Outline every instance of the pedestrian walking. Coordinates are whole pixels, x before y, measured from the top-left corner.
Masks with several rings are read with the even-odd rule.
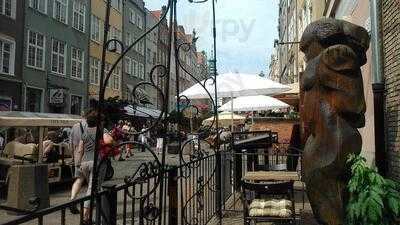
[[[88,197],[92,191],[93,164],[94,163],[95,151],[97,116],[97,112],[93,111],[86,116],[87,127],[85,131],[81,136],[81,139],[78,146],[77,159],[80,165],[77,175],[77,181],[81,186],[84,182],[88,185],[87,189],[86,194]],[[101,187],[101,183],[103,182],[105,176],[106,168],[106,164],[99,163],[97,180],[98,186],[96,187]],[[91,224],[91,221],[88,221],[89,217],[90,209],[90,202],[86,201],[84,204],[84,209],[83,213],[84,217],[84,224]],[[71,193],[71,200],[75,199],[78,194],[80,189],[73,186]],[[110,135],[105,131],[103,137],[104,143],[106,140],[110,140]],[[70,210],[73,212],[73,209]]]
[[[82,136],[85,132],[87,128],[86,116],[91,112],[89,110],[88,113],[84,115],[82,120],[78,123],[73,126],[70,133],[69,143],[70,145],[70,150],[72,153],[73,160],[74,164],[74,176],[75,180],[72,186],[71,191],[71,198],[79,194],[82,188],[83,184],[83,179],[78,179],[80,174],[80,165],[81,163],[79,157],[79,144],[82,138]],[[76,214],[80,213],[76,205],[70,206],[70,210],[72,214]]]
[[[157,154],[161,154],[162,153],[163,143],[163,138],[157,138],[156,145],[156,150]]]
[[[141,131],[140,138],[142,144],[141,148],[143,153],[144,151],[145,153],[145,147],[147,144],[147,138],[146,134],[147,134],[146,130],[146,126],[144,124],[143,127]]]

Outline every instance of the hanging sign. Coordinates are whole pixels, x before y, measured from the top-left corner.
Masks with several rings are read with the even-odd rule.
[[[64,104],[65,94],[65,93],[64,89],[50,89],[49,92],[49,104],[53,104],[57,105]]]

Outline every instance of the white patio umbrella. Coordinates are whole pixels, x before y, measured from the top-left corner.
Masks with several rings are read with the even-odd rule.
[[[250,111],[271,110],[282,109],[290,107],[289,105],[279,100],[272,97],[262,95],[259,95],[255,96],[249,96],[239,97],[232,100],[228,102],[219,108],[220,111],[229,111],[233,112],[238,111]],[[252,123],[254,123],[254,118],[252,115]]]
[[[270,110],[287,108],[290,106],[289,105],[275,98],[267,96],[262,95],[258,95],[256,96],[249,96],[239,97],[232,100],[223,105],[218,109],[221,111],[251,111]]]
[[[246,117],[232,113],[233,112],[222,112],[218,114],[218,122],[219,126],[223,127],[227,127],[230,125],[234,126],[232,125],[244,124]],[[214,116],[210,117],[210,118],[203,120],[202,125],[209,126],[215,121],[215,120]],[[233,119],[233,124],[232,121],[232,117]],[[213,125],[215,126],[215,122]]]
[[[289,86],[283,85],[266,78],[263,78],[258,75],[253,74],[235,73],[225,73],[217,76],[217,93],[219,98],[230,97],[248,96],[261,95],[273,95],[282,93],[291,89]],[[192,99],[200,99],[209,98],[209,96],[202,86],[200,84],[196,84],[180,94]],[[205,82],[205,86],[208,92],[214,97],[214,85],[212,79],[205,81],[205,80],[201,81],[202,85]]]
[[[221,74],[216,77],[217,87],[217,93],[219,98],[230,97],[232,101],[234,97],[246,96],[263,95],[275,95],[287,91],[291,89],[290,87],[259,76],[254,74],[236,73],[224,73],[226,74]],[[210,94],[213,99],[215,95],[215,88],[212,80],[210,79],[208,80],[203,80],[201,83],[205,85],[205,90],[200,84],[196,84],[188,89],[181,93],[181,96],[185,96],[191,99],[202,99],[211,97],[207,94],[207,90]],[[232,115],[231,121],[233,126],[234,121]]]

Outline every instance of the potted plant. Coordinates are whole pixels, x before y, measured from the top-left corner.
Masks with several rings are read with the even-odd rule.
[[[366,165],[366,159],[357,155],[350,155],[347,162],[351,167],[351,178],[348,184],[348,189],[350,197],[346,210],[347,220],[347,225],[390,225],[399,224],[400,208],[400,184],[392,180],[384,178],[377,172],[375,168],[371,168]]]

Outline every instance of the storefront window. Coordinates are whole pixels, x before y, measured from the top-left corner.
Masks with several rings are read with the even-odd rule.
[[[25,110],[29,112],[41,112],[42,110],[42,90],[33,88],[27,88],[26,91],[26,101]]]
[[[81,96],[77,96],[71,95],[71,111],[70,109],[71,114],[78,115],[80,115],[82,111],[82,98]]]

